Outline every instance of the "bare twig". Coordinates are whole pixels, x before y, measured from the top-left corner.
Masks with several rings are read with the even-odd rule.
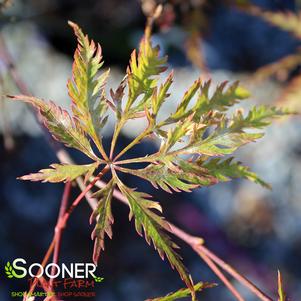
[[[236,299],[239,301],[245,301],[238,291],[237,290],[226,277],[213,261],[205,254],[201,252],[199,252],[196,248],[195,250],[204,261],[209,267],[220,279],[225,285]]]
[[[65,185],[60,207],[57,223],[58,224],[60,220],[64,215],[66,212],[72,184],[72,182],[68,181]],[[52,262],[55,264],[58,264],[61,241],[62,235],[62,228],[60,229],[56,227],[55,230],[55,244],[53,258]],[[52,277],[55,273],[55,267],[53,264],[51,271],[51,275]],[[52,289],[53,285],[54,278],[51,278],[49,284]]]

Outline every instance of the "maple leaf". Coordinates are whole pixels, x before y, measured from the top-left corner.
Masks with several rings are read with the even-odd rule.
[[[81,176],[86,175],[86,179],[87,181],[97,168],[100,163],[96,162],[95,163],[83,165],[61,164],[50,164],[51,169],[43,169],[36,173],[31,174],[20,177],[19,179],[23,180],[38,181],[55,183],[62,182],[72,181]]]
[[[176,244],[172,242],[169,236],[165,233],[163,224],[167,223],[164,218],[156,214],[152,209],[162,212],[162,209],[159,203],[149,200],[150,196],[144,193],[138,192],[125,186],[119,179],[115,173],[115,179],[120,190],[126,197],[130,206],[130,212],[129,217],[130,221],[135,216],[135,225],[137,233],[142,237],[142,230],[144,230],[145,238],[148,244],[152,243],[162,259],[166,255],[172,267],[176,268],[181,278],[189,288],[192,294],[194,295],[194,290],[192,280],[185,267],[182,263],[181,258],[175,251],[175,249],[179,248]]]
[[[94,160],[98,160],[98,158],[93,151],[92,148],[80,121],[72,116],[64,109],[52,102],[47,102],[35,97],[28,96],[22,95],[17,95],[15,96],[8,96],[12,99],[29,103],[38,109],[41,116],[43,122],[46,127],[51,133],[54,138],[69,147],[75,148],[82,152],[92,159]]]
[[[230,181],[231,179],[244,178],[254,182],[261,185],[266,188],[271,189],[271,186],[259,177],[255,173],[250,171],[249,167],[242,165],[240,161],[233,162],[234,158],[231,157],[224,160],[220,158],[214,158],[205,162],[202,166],[207,169],[209,173],[217,179],[222,182]]]
[[[270,186],[248,168],[228,157],[245,144],[256,141],[263,136],[263,128],[270,124],[272,118],[276,118],[290,113],[289,111],[265,106],[254,107],[244,115],[240,109],[231,115],[228,111],[231,107],[249,96],[249,92],[237,83],[230,84],[223,82],[214,89],[211,82],[198,79],[187,89],[174,112],[171,112],[167,118],[160,121],[158,117],[163,104],[168,99],[173,79],[172,71],[158,87],[159,76],[165,69],[166,58],[159,56],[159,47],[152,47],[150,27],[146,28],[145,35],[139,44],[138,56],[135,50],[131,56],[127,74],[115,91],[111,90],[112,101],[107,99],[104,90],[105,84],[109,73],[98,74],[103,64],[100,46],[88,38],[76,24],[69,22],[79,42],[74,57],[72,79],[68,81],[68,91],[72,101],[72,114],[51,102],[47,102],[31,96],[10,96],[15,100],[27,102],[37,108],[44,123],[55,139],[86,154],[94,163],[84,165],[53,164],[47,169],[42,169],[38,173],[20,177],[24,180],[51,182],[62,182],[71,181],[83,175],[87,181],[93,179],[93,175],[100,164],[105,164],[104,170],[111,172],[111,178],[106,186],[95,194],[99,199],[98,205],[91,215],[90,222],[96,221],[92,236],[94,243],[93,260],[96,264],[104,247],[105,235],[112,237],[113,216],[111,210],[113,192],[116,186],[127,199],[130,207],[130,220],[134,217],[136,230],[141,236],[144,231],[146,241],[153,244],[162,258],[167,257],[172,267],[176,269],[194,297],[194,288],[192,280],[176,250],[177,246],[165,232],[169,225],[157,211],[162,212],[160,204],[151,200],[149,195],[126,186],[117,175],[117,171],[134,175],[148,181],[154,186],[169,192],[191,191],[200,187],[207,186],[237,178],[244,178],[269,188]],[[126,122],[135,118],[145,118],[148,122],[146,128],[118,154],[113,154],[118,137]],[[139,158],[135,157],[125,160],[119,159],[133,147],[148,137],[158,138],[161,143],[157,151]],[[111,142],[110,154],[107,154],[102,144],[101,130],[107,121],[106,113],[110,108],[115,114],[115,127]],[[144,167],[137,169],[123,166],[134,163],[145,163]],[[93,150],[94,143],[103,158],[98,157]],[[173,296],[188,292],[185,290]],[[126,100],[124,91],[128,91]],[[100,178],[100,172],[95,181]]]
[[[128,86],[129,90],[128,99],[126,103],[125,112],[129,112],[134,103],[140,95],[144,95],[142,99],[135,107],[131,110],[132,114],[143,110],[147,101],[149,101],[157,82],[156,76],[165,71],[168,68],[165,66],[167,59],[166,57],[160,57],[160,52],[159,46],[153,47],[151,42],[151,38],[150,34],[145,34],[140,43],[138,56],[135,49],[132,53],[130,61],[127,71],[128,81]]]
[[[74,55],[74,61],[72,71],[72,80],[69,80],[67,85],[69,94],[72,100],[72,110],[75,116],[82,122],[86,132],[90,135],[97,146],[105,157],[100,135],[100,131],[104,126],[107,120],[107,116],[105,114],[108,108],[104,88],[107,79],[109,74],[109,70],[99,76],[98,72],[103,65],[102,58],[102,52],[99,44],[96,45],[94,41],[89,41],[88,37],[84,35],[78,25],[72,22],[68,22],[73,29],[78,40],[78,46]]]
[[[95,238],[93,257],[93,262],[97,265],[99,258],[101,250],[104,250],[104,244],[105,234],[107,234],[111,240],[112,238],[112,229],[111,225],[113,224],[114,220],[111,210],[111,203],[113,192],[115,185],[112,179],[106,186],[99,191],[94,195],[100,198],[97,208],[93,212],[90,218],[90,224],[92,224],[93,220],[96,220],[96,225],[93,231],[91,236],[93,241]]]

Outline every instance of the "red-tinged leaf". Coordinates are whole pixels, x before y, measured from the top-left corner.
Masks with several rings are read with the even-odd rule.
[[[154,92],[152,98],[152,113],[155,117],[157,115],[162,105],[170,95],[168,92],[169,89],[173,82],[173,72],[171,72],[165,81],[160,87],[157,92],[157,89],[154,89]]]
[[[132,52],[130,61],[129,66],[127,70],[129,92],[128,99],[125,110],[127,113],[140,95],[144,94],[143,98],[136,106],[133,110],[135,112],[143,109],[150,100],[151,95],[153,94],[153,90],[156,86],[157,82],[156,76],[163,72],[167,69],[165,65],[166,63],[166,57],[160,57],[159,50],[159,46],[153,47],[151,41],[150,35],[145,35],[140,42],[138,56],[136,50]]]
[[[94,246],[93,257],[93,262],[97,265],[100,256],[101,250],[104,250],[104,246],[105,234],[107,234],[111,240],[112,238],[112,224],[114,223],[114,219],[111,210],[111,202],[113,193],[115,185],[112,179],[107,185],[94,195],[100,198],[97,208],[93,212],[90,218],[90,224],[92,224],[93,220],[96,220],[96,224],[91,236],[92,240],[95,240]]]
[[[255,173],[250,171],[249,167],[242,165],[241,162],[235,161],[233,157],[223,160],[219,158],[214,158],[210,160],[205,162],[202,166],[207,169],[210,174],[215,177],[222,182],[230,181],[232,179],[244,178],[249,180],[266,188],[271,189],[271,186],[263,180]]]
[[[258,139],[264,135],[261,133],[243,133],[228,132],[220,134],[214,134],[205,139],[187,146],[182,149],[181,154],[201,154],[211,156],[221,156],[231,154],[235,151],[240,147],[248,143],[253,142]]]
[[[96,168],[98,167],[99,163],[96,162],[91,164],[83,165],[59,164],[54,164],[50,165],[51,169],[43,169],[36,173],[23,176],[18,179],[24,180],[37,181],[56,183],[59,182],[65,182],[74,180],[81,176],[86,175],[86,179],[90,178],[93,174]]]
[[[190,290],[192,295],[195,295],[193,284],[191,278],[182,262],[181,258],[175,251],[175,249],[179,248],[164,231],[164,227],[169,227],[166,221],[160,216],[150,209],[156,208],[157,209],[161,209],[158,203],[148,200],[146,194],[135,191],[127,187],[118,179],[117,185],[128,201],[130,206],[130,220],[134,215],[136,230],[140,236],[144,230],[145,238],[148,244],[152,243],[162,259],[166,255],[172,267],[176,269],[182,279]]]
[[[118,169],[123,172],[131,174],[140,177],[149,181],[156,188],[160,188],[170,193],[172,192],[172,190],[177,192],[184,191],[189,192],[192,190],[201,186],[207,186],[217,182],[216,178],[209,174],[207,170],[199,166],[192,162],[190,163],[183,160],[178,159],[179,164],[178,165],[172,162],[168,162],[167,158],[164,162],[156,164],[150,164],[146,167],[142,169],[131,169],[119,167]]]
[[[84,35],[82,31],[77,24],[70,22],[68,23],[73,29],[78,40],[78,46],[75,52],[73,65],[72,80],[68,80],[68,91],[72,101],[72,110],[74,114],[82,123],[86,132],[92,137],[95,143],[101,150],[103,149],[101,139],[100,132],[107,120],[105,114],[107,110],[108,106],[104,90],[105,84],[109,74],[109,70],[100,75],[97,75],[103,64],[101,47],[92,40],[89,40],[88,36]]]
[[[68,112],[59,106],[52,102],[47,102],[35,97],[21,95],[15,96],[8,96],[14,100],[22,101],[30,104],[37,108],[40,114],[44,124],[48,129],[51,133],[54,138],[69,147],[75,148],[84,153],[88,156],[94,160],[98,160],[97,156],[93,152],[92,148],[83,128],[79,120],[70,116]]]

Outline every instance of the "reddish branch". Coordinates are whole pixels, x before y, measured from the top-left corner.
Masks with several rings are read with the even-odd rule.
[[[70,193],[72,184],[72,182],[68,181],[65,185],[65,186],[62,198],[58,217],[57,224],[58,225],[62,217],[63,217],[67,210],[69,197],[70,197]],[[55,244],[52,263],[53,262],[54,264],[58,264],[59,260],[59,256],[61,243],[62,235],[62,228],[60,229],[57,227],[55,227]],[[51,276],[55,276],[55,266],[52,266],[51,272]],[[52,289],[53,285],[54,278],[51,278],[49,284]]]
[[[255,285],[228,264],[218,257],[203,245],[203,240],[198,237],[192,236],[182,230],[171,224],[165,229],[170,232],[191,246],[203,259],[206,263],[223,282],[234,296],[238,300],[243,301],[244,300],[233,286],[227,279],[221,271],[220,268],[229,273],[234,278],[256,295],[261,301],[274,301]],[[78,177],[77,182],[82,192],[73,203],[69,209],[69,210],[64,213],[63,217],[60,217],[56,229],[56,233],[60,233],[65,226],[70,215],[75,208],[85,196],[92,209],[95,209],[97,204],[95,199],[91,197],[90,189],[95,185],[103,188],[106,184],[98,179],[108,170],[103,170],[103,173],[94,178],[94,180],[86,187],[82,179]],[[25,84],[19,75],[16,69],[12,58],[1,35],[0,36],[0,56],[3,62],[4,62],[11,77],[22,94],[31,95]],[[72,163],[72,160],[67,152],[64,150],[56,143],[51,142],[52,145],[59,160],[63,163]],[[56,246],[56,238],[55,236],[45,256],[41,265],[44,267],[47,263]],[[115,190],[113,194],[115,198],[128,205],[127,199],[122,195],[120,191]],[[29,291],[29,295],[33,292],[39,280],[36,277]],[[45,130],[44,125],[43,127],[45,135],[49,138],[49,134]]]

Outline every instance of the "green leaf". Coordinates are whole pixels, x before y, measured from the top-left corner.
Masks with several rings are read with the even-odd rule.
[[[187,154],[201,154],[211,156],[220,156],[224,155],[231,154],[239,148],[247,143],[252,142],[262,137],[264,135],[261,133],[245,133],[227,132],[219,134],[215,133],[211,135],[207,138],[199,142],[192,143],[192,144],[184,148],[180,153]]]
[[[150,35],[146,34],[142,39],[139,46],[139,51],[137,56],[136,49],[132,52],[130,61],[129,66],[127,70],[129,91],[128,98],[126,105],[125,112],[128,112],[132,106],[139,96],[143,94],[143,98],[135,105],[137,106],[131,111],[136,112],[143,110],[146,105],[146,102],[150,101],[153,91],[157,84],[156,76],[163,72],[167,69],[165,65],[167,60],[166,57],[160,57],[159,50],[159,46],[153,47],[151,41]]]
[[[156,90],[158,89],[154,89],[154,92],[152,96],[152,113],[155,117],[157,115],[162,105],[170,95],[168,92],[169,89],[173,81],[173,72],[171,72],[165,81],[160,87],[158,91]]]
[[[176,112],[171,115],[169,119],[175,121],[187,116],[187,114],[189,114],[192,112],[190,111],[187,112],[187,108],[190,102],[196,94],[198,90],[199,90],[201,86],[201,83],[200,78],[193,83],[193,84],[185,93],[179,105],[176,110]]]
[[[230,181],[231,179],[244,178],[249,180],[257,184],[259,184],[266,188],[270,189],[272,187],[259,177],[258,177],[256,173],[250,171],[249,167],[241,165],[241,162],[233,162],[234,158],[232,157],[225,160],[218,158],[214,158],[210,160],[205,162],[202,166],[207,169],[210,174],[215,177],[222,182]]]
[[[232,84],[228,87],[227,86],[228,82],[226,81],[218,85],[212,97],[209,97],[209,90],[211,81],[207,81],[201,88],[201,93],[197,102],[196,107],[198,114],[203,114],[213,110],[217,110],[223,112],[227,110],[230,107],[236,104],[241,100],[248,98],[250,94],[246,89],[241,86],[239,86],[239,82],[237,81]]]
[[[74,114],[82,123],[85,130],[92,138],[97,146],[102,150],[102,144],[100,136],[100,131],[106,123],[107,119],[105,115],[108,107],[106,100],[104,87],[109,74],[109,70],[101,75],[97,74],[103,64],[101,47],[98,43],[97,46],[93,40],[89,41],[88,37],[84,34],[77,24],[69,21],[68,23],[73,29],[78,40],[78,45],[74,55],[74,59],[72,76],[72,80],[69,80],[67,85],[69,94],[72,100],[72,110]]]
[[[171,301],[178,300],[184,298],[189,297],[190,293],[191,293],[190,290],[186,288],[187,289],[181,289],[175,292],[169,294],[163,297],[156,298],[152,299],[148,299],[145,301]],[[216,286],[216,284],[212,283],[206,283],[200,282],[196,284],[195,283],[194,288],[195,292],[200,292],[205,289],[207,288],[211,288]]]
[[[193,124],[192,119],[192,115],[190,116],[178,121],[174,127],[169,129],[167,133],[165,141],[161,145],[159,152],[165,154],[178,142],[181,142],[183,138],[191,132]]]
[[[162,189],[170,193],[172,188],[175,192],[183,191],[189,192],[195,188],[199,186],[195,184],[185,183],[181,178],[177,172],[170,169],[164,164],[149,164],[146,168],[142,169],[134,169],[120,168],[121,172],[129,173],[147,180],[151,182],[152,185],[156,188],[160,187]]]
[[[83,165],[61,164],[54,164],[50,165],[51,169],[43,169],[36,173],[23,176],[18,179],[24,180],[37,181],[56,183],[59,182],[63,182],[72,181],[81,176],[86,175],[86,179],[89,179],[93,174],[96,168],[98,167],[99,163],[98,162],[90,164]]]
[[[93,220],[96,220],[96,224],[91,236],[93,241],[95,239],[93,257],[93,262],[97,265],[99,258],[101,250],[104,250],[104,244],[105,234],[107,234],[111,240],[112,238],[112,224],[114,223],[114,219],[111,210],[111,202],[113,193],[115,186],[114,182],[112,179],[109,183],[96,194],[100,199],[98,203],[97,207],[93,212],[90,218],[90,224],[92,224]]]
[[[255,106],[249,111],[247,116],[244,118],[242,111],[238,110],[234,115],[231,122],[230,126],[231,130],[240,130],[248,128],[260,129],[267,126],[271,123],[271,119],[287,115],[292,113],[289,110],[266,106],[265,104],[260,106]]]
[[[155,213],[152,209],[155,209],[161,212],[162,211],[161,206],[156,202],[148,200],[150,196],[144,193],[138,192],[125,186],[119,179],[117,185],[128,201],[130,206],[130,213],[129,218],[135,217],[135,225],[137,233],[142,236],[143,229],[144,231],[145,238],[148,244],[152,243],[162,259],[164,259],[164,254],[167,257],[172,267],[176,268],[181,278],[190,290],[192,294],[194,294],[194,290],[191,278],[181,260],[181,257],[174,251],[179,246],[172,242],[169,236],[163,231],[164,227],[168,227],[167,222],[160,216]]]
[[[146,167],[142,169],[131,169],[119,167],[118,169],[123,172],[131,174],[140,177],[149,181],[156,188],[160,187],[162,189],[170,193],[172,192],[171,189],[177,192],[184,191],[189,192],[194,189],[201,186],[206,186],[211,185],[217,183],[217,179],[213,176],[209,174],[207,170],[193,162],[187,162],[183,159],[170,157],[171,158],[165,157],[161,159],[163,162],[154,164],[150,164]],[[157,158],[159,162],[160,159],[161,158]],[[177,160],[174,162],[171,160]]]
[[[55,139],[65,144],[66,146],[75,148],[82,152],[94,160],[98,160],[97,156],[94,153],[80,121],[76,118],[71,117],[67,111],[63,109],[59,106],[52,102],[46,102],[38,98],[22,95],[15,96],[8,96],[14,100],[22,101],[30,104],[37,108],[40,113],[43,122],[50,132]]]

